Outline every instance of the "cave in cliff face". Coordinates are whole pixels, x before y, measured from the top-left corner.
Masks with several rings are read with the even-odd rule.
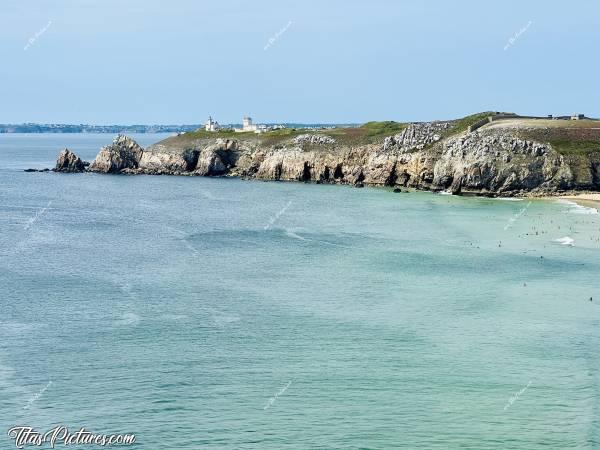
[[[239,152],[235,151],[237,147],[237,143],[234,141],[227,141],[228,143],[225,149],[216,150],[216,153],[224,165],[229,168],[234,167],[238,164]]]
[[[398,177],[396,171],[396,162],[394,162],[394,163],[387,178],[385,179],[384,184],[386,186],[394,186],[396,182]]]
[[[364,182],[365,178],[365,176],[362,170],[363,169],[361,169],[356,179],[355,185],[356,184],[361,184]]]
[[[196,169],[200,153],[198,150],[189,150],[191,151],[187,151],[184,155],[184,159],[186,164],[186,171],[192,171]]]
[[[445,175],[440,178],[439,182],[439,186],[443,189],[448,189],[452,184],[454,180],[454,176],[452,175]]]
[[[321,176],[321,181],[325,181],[325,182],[329,181],[330,177],[330,168],[327,166],[325,166],[323,173]]]
[[[422,182],[428,185],[432,183],[434,179],[434,173],[431,171],[424,170],[421,174],[420,178]]]
[[[341,179],[345,176],[344,175],[342,168],[342,164],[340,163],[341,164],[337,164],[334,171],[334,179]]]
[[[302,173],[300,181],[307,182],[309,182],[311,179],[311,175],[310,166],[308,162],[304,162],[303,172]]]
[[[411,177],[409,173],[405,170],[400,174],[397,177],[396,183],[405,187],[407,187],[409,183]]]
[[[277,164],[274,169],[274,180],[280,180],[282,175],[283,169],[283,163],[281,162]]]

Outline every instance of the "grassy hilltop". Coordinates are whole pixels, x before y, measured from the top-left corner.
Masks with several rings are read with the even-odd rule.
[[[409,123],[390,121],[372,121],[357,127],[343,127],[319,130],[288,128],[275,130],[260,134],[249,132],[237,132],[227,129],[223,129],[217,132],[211,132],[200,129],[192,132],[188,132],[169,139],[172,143],[179,142],[221,138],[252,141],[265,146],[276,145],[287,140],[303,134],[310,134],[328,136],[333,137],[339,144],[352,145],[375,144],[383,141],[386,137],[396,135],[408,127]],[[450,121],[453,125],[446,131],[442,137],[446,137],[455,134],[466,131],[468,127],[491,114],[490,111],[471,115],[457,120]]]
[[[219,138],[241,140],[259,146],[267,147],[280,145],[300,135],[307,134],[333,137],[338,145],[355,146],[382,143],[386,137],[396,135],[409,126],[409,123],[390,121],[377,122],[373,121],[357,127],[343,127],[319,130],[288,128],[275,130],[259,134],[251,132],[236,132],[227,129],[216,132],[210,132],[200,129],[167,139],[163,143],[169,146],[182,148],[192,144]],[[495,121],[485,125],[478,130],[482,131],[489,129],[500,129],[521,138],[551,145],[555,150],[566,156],[587,155],[600,152],[600,121],[589,119],[575,120],[532,119],[515,117]],[[473,125],[494,114],[493,112],[482,112],[458,119],[447,121],[451,126],[441,133],[442,139],[465,132]]]
[[[526,139],[533,140],[550,144],[555,150],[564,155],[577,155],[593,153],[600,151],[600,121],[588,119],[581,120],[521,119],[515,119],[513,120],[500,121],[494,124],[488,126],[492,128],[501,128],[513,131]]]

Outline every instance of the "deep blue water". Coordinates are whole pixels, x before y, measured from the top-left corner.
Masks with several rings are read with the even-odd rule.
[[[556,201],[511,201],[410,193],[396,194],[384,189],[188,177],[23,173],[25,167],[51,167],[60,149],[67,146],[89,161],[112,137],[104,135],[0,135],[0,447],[15,448],[5,432],[14,425],[29,425],[42,432],[58,425],[104,433],[135,433],[139,449],[407,448],[448,449],[600,449],[600,216],[592,211]],[[135,136],[144,147],[163,136]]]

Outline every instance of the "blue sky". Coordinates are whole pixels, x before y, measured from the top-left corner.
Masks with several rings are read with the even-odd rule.
[[[600,95],[597,89],[600,3],[594,0],[481,2],[436,0],[408,1],[376,0],[285,1],[99,0],[1,0],[0,5],[0,123],[43,122],[112,124],[155,123],[201,123],[210,114],[222,123],[239,122],[243,114],[251,114],[258,122],[362,122],[370,120],[428,120],[453,118],[484,110],[512,111],[527,114],[568,114],[576,111],[600,117]]]

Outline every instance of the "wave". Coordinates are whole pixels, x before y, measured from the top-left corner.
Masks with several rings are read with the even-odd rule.
[[[307,239],[297,234],[291,230],[286,228],[285,231],[286,236],[296,239],[306,241]]]
[[[591,215],[595,215],[600,214],[598,209],[592,207],[588,207],[580,205],[573,201],[561,199],[557,202],[565,205],[569,207],[569,209],[567,212],[575,214]]]
[[[559,243],[563,245],[572,246],[573,248],[574,244],[574,239],[570,237],[566,236],[566,237],[555,239],[554,241]]]

